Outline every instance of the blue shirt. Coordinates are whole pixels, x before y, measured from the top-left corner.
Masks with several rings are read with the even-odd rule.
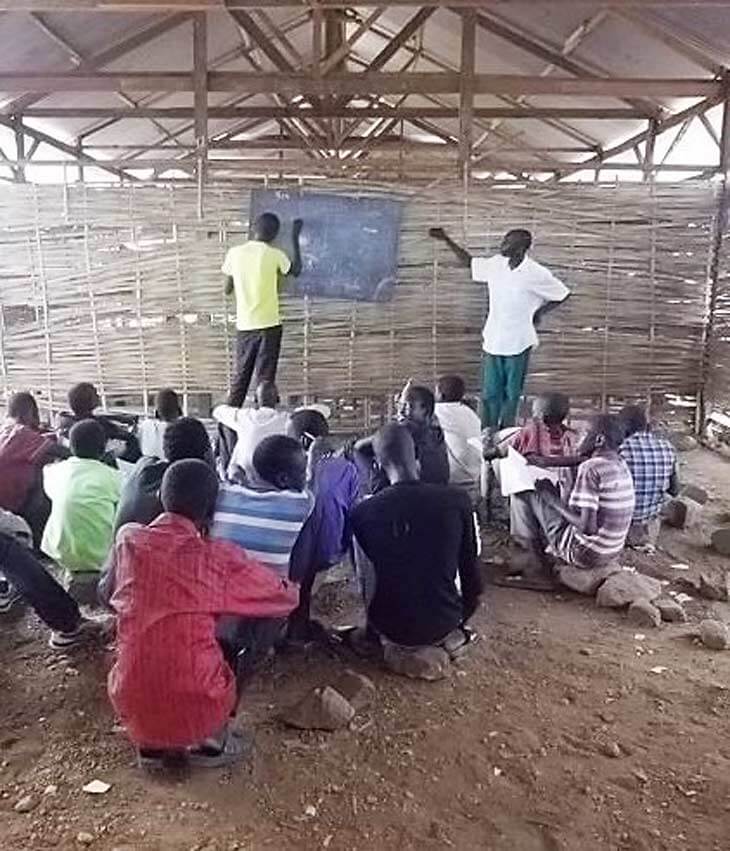
[[[259,491],[239,485],[225,484],[220,487],[211,530],[211,538],[228,540],[244,548],[251,557],[272,568],[282,577],[288,577],[291,553],[298,536],[313,508],[314,498],[310,492],[280,491]]]
[[[676,458],[674,450],[669,441],[649,431],[641,431],[633,434],[624,441],[619,450],[619,454],[627,464],[633,479],[636,499],[633,517],[634,521],[644,521],[655,518],[660,512],[670,485],[670,481],[676,465]]]
[[[315,468],[313,480],[315,499],[314,507],[300,534],[292,554],[290,577],[293,581],[300,582],[315,573],[338,563],[349,547],[351,541],[350,514],[359,499],[359,476],[355,464],[341,457],[329,457],[321,460]]]

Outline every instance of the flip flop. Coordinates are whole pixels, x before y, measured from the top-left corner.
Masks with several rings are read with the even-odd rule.
[[[191,766],[202,768],[220,768],[234,764],[245,759],[249,759],[253,756],[254,748],[254,734],[249,731],[234,731],[228,730],[221,747],[205,745],[188,752],[188,760]]]

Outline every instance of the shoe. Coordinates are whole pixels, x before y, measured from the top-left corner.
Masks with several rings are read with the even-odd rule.
[[[191,749],[188,753],[188,758],[190,765],[200,768],[222,768],[244,760],[250,761],[253,757],[255,746],[255,738],[253,732],[247,730],[243,731],[228,729],[222,741],[210,740],[205,742],[199,748]]]
[[[89,639],[105,635],[107,631],[112,618],[108,617],[94,619],[82,618],[77,628],[71,632],[51,631],[48,643],[51,649],[62,651],[76,647],[84,643]]]

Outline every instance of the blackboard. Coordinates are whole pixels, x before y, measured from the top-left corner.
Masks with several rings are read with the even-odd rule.
[[[395,199],[359,198],[330,193],[303,192],[298,190],[253,190],[251,202],[251,223],[263,212],[274,212],[281,220],[281,230],[275,244],[292,257],[291,225],[295,218],[304,220],[300,240],[302,271],[299,277],[288,282],[287,290],[296,294],[365,301],[387,301],[392,298],[397,276],[399,235],[403,203]]]

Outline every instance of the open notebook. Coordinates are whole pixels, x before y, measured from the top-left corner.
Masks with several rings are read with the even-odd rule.
[[[525,457],[511,447],[508,447],[507,456],[496,462],[498,466],[498,474],[502,495],[506,497],[523,492],[534,490],[535,481],[545,479],[549,480],[557,485],[559,480],[557,472],[553,469],[547,469],[530,465]]]

